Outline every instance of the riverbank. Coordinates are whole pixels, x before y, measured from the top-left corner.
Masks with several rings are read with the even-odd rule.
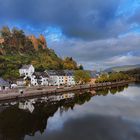
[[[23,93],[22,94],[18,91],[20,90],[10,91],[5,93],[1,93],[0,96],[0,102],[12,101],[16,101],[16,100],[32,98],[40,97],[53,94],[60,94],[64,92],[71,92],[75,91],[88,89],[89,90],[99,90],[103,88],[108,87],[108,88],[113,87],[121,86],[134,82],[132,81],[120,81],[122,82],[107,83],[103,83],[91,85],[79,85],[72,87],[65,87],[61,88],[60,86],[60,88],[52,87],[31,88],[27,88],[23,89]]]

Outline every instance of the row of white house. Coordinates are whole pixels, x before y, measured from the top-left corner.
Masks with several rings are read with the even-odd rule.
[[[23,78],[21,78],[17,81],[17,85],[21,86],[26,84],[27,80],[29,80],[31,85],[36,86],[41,85],[45,85],[43,86],[48,85],[56,86],[63,85],[75,85],[74,76],[73,77],[74,73],[72,70],[47,70],[43,72],[35,72],[35,67],[34,69],[33,65],[23,65],[19,70],[20,76]]]
[[[47,70],[46,72],[49,76],[49,85],[75,85],[74,74],[75,73],[71,70]]]

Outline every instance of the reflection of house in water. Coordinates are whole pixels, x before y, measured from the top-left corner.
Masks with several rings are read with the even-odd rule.
[[[32,113],[34,110],[35,109],[32,101],[27,101],[23,102],[19,102],[19,107],[18,105],[19,109],[26,110],[30,111]]]
[[[70,99],[74,98],[75,94],[73,93],[63,93],[65,94],[57,95],[53,95],[46,97],[42,97],[41,100],[39,100],[40,103],[47,102],[52,102],[64,100]],[[26,110],[27,110],[32,113],[33,113],[34,109],[35,109],[34,105],[36,101],[35,99],[30,99],[30,100],[23,102],[19,102],[19,106],[18,104],[19,109]]]
[[[24,140],[26,135],[33,136],[34,136],[36,132],[38,132],[43,133],[47,126],[47,122],[49,117],[54,115],[58,108],[58,105],[40,104],[35,104],[33,113],[31,113],[22,109],[19,109],[18,106],[11,106],[5,109],[0,112],[0,140]]]
[[[38,101],[37,97],[36,99],[31,99],[23,103],[22,102],[19,104],[13,105],[0,111],[0,140],[22,140],[26,139],[25,136],[34,136],[35,134],[40,132],[41,134],[47,130],[47,126],[48,118],[53,116],[56,111],[60,111],[61,114],[69,109],[73,109],[76,103],[80,105],[84,103],[90,99],[90,94],[79,94],[75,95],[74,93],[63,93],[65,94],[57,95],[53,96],[53,95],[46,97],[41,97],[45,99],[46,99],[47,102],[40,102],[41,100],[44,101],[40,97],[39,101]],[[53,99],[53,101],[51,101],[56,103],[54,104],[52,104],[49,99]],[[61,101],[59,100],[63,100],[59,105],[59,102],[55,102],[56,101]],[[68,100],[66,100],[64,99],[68,99]],[[71,100],[69,100],[69,99],[73,99]],[[25,111],[28,110],[30,111]]]
[[[69,99],[74,98],[75,94],[73,93],[66,93],[58,95],[49,96],[49,100],[52,101],[57,101]]]

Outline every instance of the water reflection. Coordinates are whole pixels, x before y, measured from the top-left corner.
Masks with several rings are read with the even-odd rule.
[[[50,139],[77,139],[86,139],[88,140],[93,138],[98,139],[102,138],[101,134],[107,136],[103,138],[105,139],[114,138],[119,139],[121,137],[123,139],[123,133],[119,131],[124,127],[125,131],[130,132],[128,131],[135,132],[135,137],[131,138],[136,138],[140,136],[136,129],[140,128],[136,126],[129,127],[132,123],[124,123],[121,118],[113,118],[105,116],[94,114],[93,117],[90,113],[87,117],[86,114],[89,110],[90,112],[92,107],[96,113],[96,109],[91,105],[92,101],[94,102],[94,98],[92,92],[84,92],[86,93],[79,92],[80,94],[69,93],[58,96],[54,96],[54,95],[38,99],[34,99],[23,101],[18,102],[6,107],[7,106],[1,106],[0,119],[0,140],[24,140],[24,139],[28,140],[37,139],[41,140]],[[109,94],[113,95],[120,92],[121,94],[124,89],[128,88],[128,86],[124,87],[119,87],[107,89],[99,90],[101,91],[96,91],[97,95],[102,96],[106,96]],[[79,119],[74,120],[74,118],[70,121],[66,122],[64,129],[60,131],[56,131],[60,126],[61,121],[64,123],[64,120],[68,119],[72,115],[76,117],[79,115]],[[113,134],[107,132],[111,130],[112,125],[115,125],[114,130],[119,132]],[[78,113],[81,109],[83,114],[85,114],[82,119]],[[121,125],[118,124],[118,121],[122,121]],[[95,99],[96,104],[99,101]],[[78,131],[76,136],[75,131]],[[89,101],[92,99],[91,103]],[[88,103],[84,106],[82,105]],[[57,129],[52,129],[55,127]],[[80,135],[80,130],[82,131]],[[118,135],[120,132],[120,137]],[[83,111],[86,110],[86,112]],[[60,119],[61,116],[61,120]],[[53,123],[53,127],[52,126]]]
[[[126,86],[121,86],[115,87],[111,88],[113,87],[108,88],[104,88],[101,90],[96,91],[97,96],[98,95],[102,95],[105,96],[110,93],[112,94],[116,94],[116,93],[124,91],[124,89],[127,89],[128,87],[128,85],[124,85]]]

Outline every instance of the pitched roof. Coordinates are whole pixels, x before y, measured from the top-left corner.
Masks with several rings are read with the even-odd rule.
[[[49,76],[56,76],[54,75],[59,76],[65,76],[65,72],[62,70],[48,70],[45,72],[47,72]]]
[[[72,70],[48,70],[45,72],[47,72],[49,76],[73,76],[74,75],[74,71]]]
[[[0,78],[0,86],[10,86],[9,83],[2,78]]]
[[[98,74],[94,71],[88,71],[90,75],[91,78],[97,78],[98,76]]]
[[[38,78],[42,76],[43,77],[48,77],[48,74],[45,72],[34,72],[34,74],[32,75],[34,75]]]
[[[33,66],[31,64],[29,65],[24,65],[20,68],[23,69],[29,69],[31,67],[29,66]]]
[[[66,76],[73,76],[74,74],[74,70],[64,70]]]

